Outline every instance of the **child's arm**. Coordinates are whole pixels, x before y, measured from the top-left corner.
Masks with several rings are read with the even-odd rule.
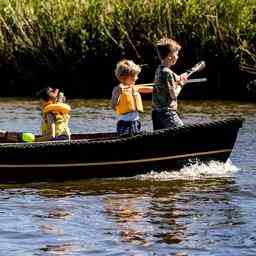
[[[112,109],[115,110],[119,100],[119,97],[121,93],[121,88],[118,86],[117,86],[113,89],[112,94],[112,96],[111,101]]]
[[[187,73],[185,73],[187,72],[183,73],[179,76],[178,80],[175,81],[175,92],[177,98],[180,93],[187,80]]]
[[[195,64],[197,65],[195,65],[191,68],[185,72],[180,75],[178,80],[177,83],[178,84],[180,84],[182,86],[185,84],[189,77],[190,76],[195,72],[200,71],[205,68],[205,61],[201,61],[197,63]]]
[[[44,136],[41,136],[36,139],[36,141],[48,141],[54,139],[56,136],[56,132],[55,119],[55,115],[52,113],[48,113],[47,116],[47,121],[49,126],[48,130]]]
[[[136,87],[137,87],[139,92],[142,93],[152,93],[153,91],[153,86],[151,86],[144,84],[146,85],[140,84],[142,85],[136,85]]]

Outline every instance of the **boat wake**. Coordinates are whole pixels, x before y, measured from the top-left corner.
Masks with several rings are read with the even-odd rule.
[[[137,175],[135,179],[142,180],[195,180],[207,178],[230,177],[234,173],[236,172],[240,169],[234,165],[231,161],[232,160],[229,160],[225,163],[214,161],[212,161],[206,164],[204,163],[196,163],[188,165],[182,168],[181,170],[177,171],[164,171],[160,172],[152,171],[149,173],[141,175]]]

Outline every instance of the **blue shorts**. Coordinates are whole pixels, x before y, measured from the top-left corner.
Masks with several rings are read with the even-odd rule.
[[[129,121],[119,120],[117,124],[117,132],[119,135],[123,135],[125,134],[130,135],[134,135],[140,132],[141,130],[141,122],[139,120],[133,121]]]
[[[183,122],[182,121],[179,117],[176,111],[161,111],[153,110],[152,113],[153,129],[156,130],[168,128],[183,126]]]

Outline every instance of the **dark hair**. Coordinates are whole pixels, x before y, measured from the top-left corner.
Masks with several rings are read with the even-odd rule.
[[[49,91],[50,87],[46,87],[42,89],[37,92],[36,95],[37,98],[42,99],[45,101],[48,101],[50,99],[49,95]]]
[[[172,52],[178,51],[182,48],[181,47],[175,40],[165,37],[163,37],[158,41],[156,46],[158,54],[160,59],[163,59],[168,56],[169,53],[174,53]]]

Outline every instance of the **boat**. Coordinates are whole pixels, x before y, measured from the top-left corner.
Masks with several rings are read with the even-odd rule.
[[[235,143],[239,130],[242,126],[243,118],[229,118],[227,119],[186,125],[176,128],[171,128],[150,132],[145,132],[132,136],[119,136],[114,133],[73,134],[71,141],[54,141],[27,143],[12,143],[5,141],[0,141],[0,181],[6,181],[68,180],[91,178],[100,178],[123,177],[132,176],[146,173],[151,171],[176,170],[195,161],[205,163],[213,160],[216,161],[225,162],[229,158]]]
[[[247,90],[248,96],[251,100],[256,101],[256,80],[253,80],[249,82],[246,87],[247,87]]]

